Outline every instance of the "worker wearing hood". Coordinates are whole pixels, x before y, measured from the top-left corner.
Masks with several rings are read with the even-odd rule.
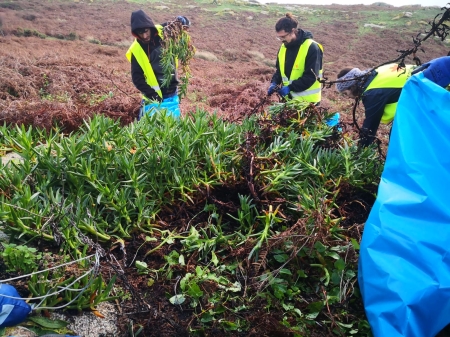
[[[131,13],[131,27],[132,35],[136,38],[125,55],[131,64],[131,71],[132,81],[136,88],[143,94],[143,105],[149,105],[153,102],[163,103],[168,101],[175,103],[177,111],[176,114],[179,115],[179,101],[177,93],[177,88],[179,83],[175,61],[173,63],[173,73],[168,85],[162,86],[164,75],[163,69],[161,64],[162,50],[161,43],[162,37],[163,25],[155,25],[150,17],[143,10],[138,10]]]

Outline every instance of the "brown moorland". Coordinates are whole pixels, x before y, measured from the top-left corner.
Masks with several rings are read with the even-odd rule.
[[[56,123],[66,132],[76,131],[84,120],[95,114],[104,114],[120,121],[124,125],[134,122],[139,108],[140,96],[130,80],[130,67],[124,55],[132,40],[129,23],[132,10],[143,9],[158,23],[172,20],[178,15],[186,15],[192,22],[190,33],[198,54],[190,63],[192,75],[187,95],[181,102],[182,113],[186,115],[197,109],[213,112],[233,121],[251,113],[266,97],[266,91],[273,73],[279,42],[275,38],[274,29],[275,21],[289,11],[298,17],[301,28],[311,31],[318,42],[322,43],[325,49],[324,64],[325,77],[333,81],[340,69],[347,66],[355,66],[364,69],[395,59],[400,51],[413,47],[412,37],[430,30],[427,22],[440,12],[440,8],[423,8],[419,6],[396,8],[380,4],[376,6],[295,6],[291,5],[245,6],[230,1],[218,6],[207,0],[188,1],[174,0],[168,2],[109,0],[74,1],[60,0],[26,0],[6,1],[0,0],[0,119],[2,123],[32,125],[49,129]],[[184,336],[196,318],[190,310],[181,311],[168,304],[163,286],[155,285],[152,289],[152,305],[166,316],[154,320],[143,314],[131,317],[145,328],[142,336]],[[280,330],[278,322],[283,318],[262,309],[248,313],[247,320],[252,323],[245,336],[293,336],[288,330]],[[343,98],[332,87],[324,89],[322,106],[332,111],[340,111],[344,122],[350,126],[353,101]],[[418,55],[423,62],[448,54],[449,45],[439,40],[431,38],[423,43],[423,50]],[[146,286],[145,278],[135,275],[134,287],[145,292]],[[122,337],[126,335],[128,320],[122,317],[118,322]],[[311,327],[311,336],[324,336],[325,332],[318,327]],[[383,127],[378,134],[386,144],[389,127]],[[204,332],[213,336],[232,335],[219,330]],[[358,118],[362,120],[363,110],[359,107]],[[376,27],[364,27],[365,23],[377,25]],[[271,97],[269,101],[278,101],[277,97]],[[406,63],[413,62],[410,56]]]
[[[388,6],[308,6],[305,12],[305,6],[278,6],[256,10],[252,7],[242,7],[241,12],[233,12],[227,5],[217,6],[205,1],[189,2],[175,1],[165,4],[166,9],[155,9],[164,5],[152,2],[142,3],[122,1],[19,1],[0,3],[1,32],[0,37],[0,122],[32,124],[50,128],[53,122],[60,124],[68,132],[76,129],[84,119],[95,113],[102,113],[121,120],[123,124],[131,123],[136,116],[140,100],[139,94],[130,81],[129,65],[123,55],[132,41],[129,23],[131,11],[142,8],[158,23],[168,21],[181,14],[188,16],[193,23],[190,32],[198,53],[190,65],[192,74],[187,95],[181,105],[183,115],[197,109],[217,112],[225,117],[233,119],[242,114],[249,114],[264,97],[271,78],[279,44],[274,35],[274,23],[286,12],[291,11],[298,17],[301,27],[312,32],[314,36],[325,47],[324,66],[325,77],[333,81],[340,69],[347,66],[369,68],[398,57],[398,51],[412,48],[412,37],[429,29],[422,17],[432,20],[440,8],[396,8]],[[324,90],[322,106],[343,113],[343,120],[350,122],[352,101],[340,97],[332,87]],[[449,47],[439,41],[428,39],[423,45],[425,53],[418,55],[424,62],[447,54]],[[388,22],[406,10],[414,13],[412,17]],[[364,28],[364,23],[384,23],[384,28]],[[412,64],[412,57],[405,61]],[[399,23],[391,27],[392,22]]]

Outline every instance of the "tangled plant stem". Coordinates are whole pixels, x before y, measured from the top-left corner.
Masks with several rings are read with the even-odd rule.
[[[195,53],[195,47],[192,45],[190,36],[183,27],[181,21],[171,21],[164,28],[162,43],[162,56],[161,61],[164,74],[164,78],[162,86],[168,86],[172,77],[173,72],[174,62],[177,71],[180,69],[178,65],[181,65],[182,76],[180,76],[180,97],[186,96],[190,73],[189,63]]]

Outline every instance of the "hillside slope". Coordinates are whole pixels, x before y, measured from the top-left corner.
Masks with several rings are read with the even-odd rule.
[[[424,7],[342,6],[290,6],[275,5],[257,6],[237,1],[223,2],[219,7],[206,0],[161,2],[147,1],[54,1],[0,1],[0,65],[0,108],[2,121],[42,125],[48,127],[56,120],[69,131],[77,127],[84,117],[96,112],[102,112],[128,123],[134,119],[140,102],[139,94],[131,83],[128,63],[123,55],[132,41],[129,23],[131,11],[142,8],[158,23],[164,22],[182,14],[190,18],[192,25],[190,31],[193,43],[197,49],[197,57],[191,61],[192,77],[187,97],[182,101],[182,112],[186,114],[198,108],[217,112],[232,119],[241,114],[250,112],[264,97],[273,71],[279,43],[275,38],[274,25],[287,11],[299,17],[300,27],[313,33],[315,39],[324,45],[324,76],[332,81],[341,68],[348,66],[370,68],[399,56],[398,50],[413,48],[412,37],[431,28],[426,24],[440,12],[439,8]],[[323,106],[343,112],[344,119],[350,120],[347,114],[353,102],[339,97],[332,87],[324,90]],[[423,43],[424,52],[417,55],[424,61],[447,54],[449,45],[431,38]],[[378,27],[365,27],[368,23]]]

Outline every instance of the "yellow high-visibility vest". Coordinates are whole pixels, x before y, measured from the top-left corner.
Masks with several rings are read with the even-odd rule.
[[[323,48],[321,44],[318,43],[311,39],[306,39],[300,47],[291,72],[290,78],[288,79],[285,73],[285,64],[286,48],[283,43],[278,54],[279,65],[283,83],[284,86],[288,86],[293,81],[301,77],[305,70],[305,62],[306,58],[309,48],[312,43],[316,43],[323,52]],[[302,100],[309,102],[316,103],[320,102],[321,98],[321,84],[317,79],[309,88],[301,92],[291,92],[291,96],[295,99]],[[320,68],[319,74],[316,74],[318,78],[322,78],[323,74],[323,65],[321,70]]]
[[[143,71],[146,82],[152,89],[154,89],[161,99],[163,98],[162,92],[148,57],[146,53],[142,48],[136,39],[134,41],[126,53],[126,56],[129,62],[131,62],[131,57],[133,54],[138,63]],[[160,25],[156,25],[155,28],[156,28],[161,39],[163,38],[163,27]]]
[[[411,72],[415,66],[411,65],[406,65],[406,68],[399,68],[397,64],[389,64],[378,68],[376,70],[378,74],[374,78],[364,92],[366,92],[372,89],[393,88],[402,88],[405,84],[407,79],[411,76]],[[382,116],[381,123],[387,124],[393,120],[395,115],[397,106],[397,102],[386,105]]]
[[[126,57],[130,63],[133,54],[138,63],[143,71],[146,82],[151,88],[155,90],[160,97],[163,98],[162,92],[148,57],[146,53],[142,48],[136,39],[134,41],[126,53]]]

